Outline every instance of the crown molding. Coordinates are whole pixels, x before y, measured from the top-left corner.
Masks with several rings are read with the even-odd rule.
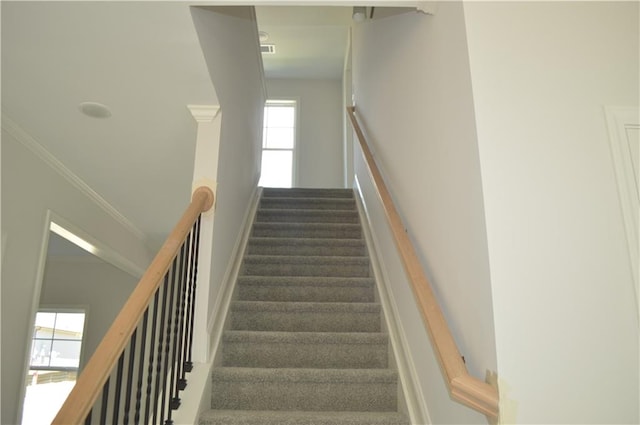
[[[220,110],[220,105],[187,105],[187,107],[190,111],[193,117],[197,123],[211,123],[218,114]]]
[[[107,201],[47,150],[36,140],[24,130],[12,119],[3,112],[1,116],[2,117],[1,128],[6,131],[38,157],[42,160],[67,181],[96,204],[106,213],[125,228],[146,245],[147,243],[147,235],[130,221]]]

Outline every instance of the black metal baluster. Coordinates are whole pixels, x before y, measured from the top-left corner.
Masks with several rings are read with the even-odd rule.
[[[169,373],[168,369],[169,363],[169,357],[171,349],[171,324],[174,306],[174,297],[178,257],[173,259],[171,283],[170,288],[170,295],[169,308],[167,322],[167,331],[166,336],[163,381],[163,391],[161,407],[161,418],[165,418],[165,410],[167,398],[167,394],[170,398],[171,389],[167,393],[167,380]],[[167,421],[165,421],[165,425],[169,425],[173,424],[171,417],[171,408],[169,405]]]
[[[181,402],[179,395],[179,391],[187,386],[185,385],[181,387],[181,380],[180,378],[183,373],[183,358],[182,353],[183,349],[183,345],[182,341],[184,337],[183,332],[184,327],[183,323],[184,319],[185,297],[187,268],[188,251],[190,234],[188,234],[181,248],[182,253],[178,288],[177,309],[175,322],[178,330],[174,336],[174,350],[172,364],[174,368],[172,375],[172,382],[170,388],[173,388],[173,396],[171,400],[171,408],[176,409],[180,406]]]
[[[195,310],[195,302],[197,283],[197,272],[199,249],[200,228],[201,220],[201,214],[194,225],[195,229],[195,240],[193,253],[194,253],[192,261],[192,292],[191,317],[189,342],[188,359],[185,364],[185,368],[188,373],[193,369],[192,355],[193,341]]]
[[[116,377],[116,385],[115,389],[114,400],[113,419],[112,421],[113,425],[119,425],[118,422],[119,413],[120,405],[120,401],[122,381],[123,370],[124,360],[124,350],[119,358],[118,363]]]
[[[109,390],[110,382],[110,378],[108,378],[105,383],[103,387],[102,397],[102,401],[100,419],[100,425],[106,425],[107,419],[107,411]]]
[[[186,241],[183,242],[180,248],[179,261],[179,268],[176,283],[175,315],[173,323],[173,335],[170,378],[169,391],[170,409],[175,410],[179,408],[181,402],[178,393],[177,383],[180,375],[181,365],[179,364],[180,358],[179,348],[181,344],[179,342],[182,332],[180,320],[182,315],[183,305],[182,289],[184,281],[184,274],[186,269],[185,264],[187,255],[186,248]]]
[[[162,365],[163,342],[164,334],[164,322],[166,310],[167,293],[169,284],[170,269],[165,276],[165,280],[164,285],[162,299],[162,307],[159,327],[160,326],[158,342],[155,389],[153,400],[153,413],[152,417],[153,419],[152,424],[158,424],[157,418],[158,410],[158,403],[159,399]]]
[[[138,371],[138,376],[136,394],[136,398],[134,420],[134,424],[138,425],[140,422],[141,402],[142,396],[142,390],[144,370],[144,363],[146,344],[146,337],[147,333],[149,308],[148,306],[143,316],[141,343],[139,360]]]
[[[192,287],[191,283],[192,273],[192,269],[191,265],[194,252],[193,251],[193,245],[195,241],[194,231],[195,223],[189,234],[188,256],[187,263],[188,264],[185,284],[186,298],[186,302],[184,324],[184,331],[182,352],[182,356],[181,360],[182,364],[182,373],[178,384],[180,389],[183,390],[186,386],[187,361],[188,357],[190,332],[191,330],[189,325],[191,322],[191,299]]]
[[[155,339],[157,325],[158,307],[160,289],[158,289],[154,296],[153,311],[150,342],[149,359],[149,363],[147,371],[147,377],[146,394],[145,405],[144,424],[148,425],[150,416],[150,407],[152,398],[151,395],[153,384],[153,374]]]
[[[129,415],[131,404],[131,397],[133,382],[133,378],[135,358],[136,349],[137,333],[137,327],[132,334],[130,341],[129,358],[128,362],[127,381],[125,395],[125,401],[123,421],[123,425],[128,425],[129,421]]]

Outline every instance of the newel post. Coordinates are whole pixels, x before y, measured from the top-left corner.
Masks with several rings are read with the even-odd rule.
[[[213,233],[215,217],[216,188],[217,184],[216,180],[218,167],[218,158],[220,138],[221,118],[220,107],[216,105],[187,105],[197,124],[197,130],[193,180],[194,195],[200,190],[208,189],[212,197],[212,208],[202,214],[200,231],[199,260],[196,291],[196,309],[194,325],[193,360],[200,363],[206,363],[210,358],[210,342],[208,326],[209,311],[212,307],[211,268],[212,261]]]

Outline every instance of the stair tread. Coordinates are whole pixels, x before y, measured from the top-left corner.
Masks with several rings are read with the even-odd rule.
[[[355,224],[359,222],[359,216],[357,210],[348,210],[310,209],[284,209],[268,208],[260,207],[256,216],[256,223],[350,223]]]
[[[380,311],[381,305],[378,303],[339,302],[316,302],[264,301],[242,301],[238,300],[233,302],[231,306],[231,311],[245,311],[249,310],[260,311],[295,312],[315,311],[318,312],[362,312],[372,312],[376,313]]]
[[[267,263],[271,264],[276,263],[282,263],[325,264],[338,262],[347,263],[369,263],[369,256],[318,256],[310,255],[306,256],[284,255],[248,254],[244,258],[244,262],[257,263]]]
[[[263,198],[292,197],[330,198],[334,197],[337,198],[354,198],[353,189],[340,189],[342,188],[331,189],[295,188],[291,188],[287,189],[283,188],[263,188]]]
[[[309,222],[301,223],[279,222],[256,222],[253,227],[306,227],[329,228],[350,228],[361,229],[361,225],[357,223],[317,223]]]
[[[352,345],[367,344],[386,344],[388,340],[388,335],[380,332],[293,332],[271,331],[249,331],[231,330],[225,332],[223,337],[225,342],[249,341],[254,341],[274,343],[301,344],[348,344]]]
[[[213,369],[212,378],[213,382],[250,382],[254,381],[265,382],[315,383],[393,383],[397,382],[398,376],[397,371],[390,369],[339,369],[295,368],[260,368],[238,367],[218,367]]]
[[[364,246],[365,244],[363,239],[355,238],[315,238],[293,237],[280,237],[274,236],[270,237],[254,236],[249,238],[249,244],[259,243],[260,244],[297,244],[320,245],[333,245]]]
[[[273,222],[254,222],[251,235],[260,237],[269,236],[284,237],[282,236],[293,237],[320,238],[334,238],[338,239],[347,238],[351,239],[356,238],[362,238],[362,229],[359,223],[315,223],[311,222],[301,223]]]
[[[260,202],[259,208],[277,206],[281,208],[303,207],[305,208],[353,210],[357,210],[356,204],[354,198],[346,197],[339,198],[323,197],[263,197]]]
[[[318,214],[322,215],[329,214],[356,215],[358,215],[358,211],[354,209],[355,210],[335,209],[325,209],[303,208],[279,208],[271,206],[269,207],[264,207],[260,206],[257,212],[274,213],[283,214],[288,215],[301,213],[302,214]]]
[[[360,286],[367,287],[375,284],[374,278],[370,277],[330,277],[308,276],[240,276],[238,279],[238,285],[275,286],[338,286],[343,287]]]
[[[397,412],[382,412],[326,411],[275,411],[253,410],[209,410],[203,412],[200,419],[200,424],[205,425],[210,423],[215,424],[244,425],[273,425],[277,424],[282,425],[409,425],[409,420],[403,415]]]

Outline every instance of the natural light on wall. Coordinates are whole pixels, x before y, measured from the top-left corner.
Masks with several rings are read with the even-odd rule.
[[[263,146],[262,157],[262,169],[259,185],[263,187],[293,187],[293,182],[296,109],[296,101],[290,100],[267,101],[264,112]]]
[[[54,233],[66,239],[79,247],[92,254],[96,255],[98,252],[97,248],[88,242],[57,224],[51,221],[50,226],[50,230]]]

